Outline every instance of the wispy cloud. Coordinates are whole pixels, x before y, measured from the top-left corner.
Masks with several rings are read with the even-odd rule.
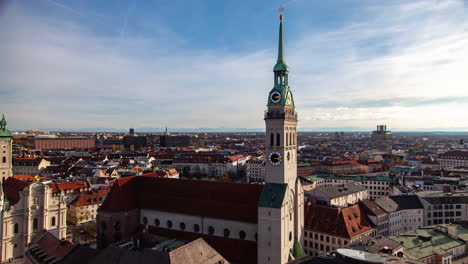
[[[8,114],[9,124],[16,128],[61,127],[67,128],[88,127],[161,127],[167,124],[171,127],[237,127],[256,128],[264,126],[262,116],[268,92],[272,87],[272,68],[276,51],[268,47],[252,51],[238,51],[180,49],[180,44],[187,40],[173,32],[162,22],[151,26],[155,33],[150,36],[129,30],[127,20],[133,13],[128,10],[114,34],[103,34],[73,20],[60,19],[33,12],[18,4],[10,7],[0,19],[1,34],[0,39],[0,95],[9,99],[0,110]],[[466,69],[468,65],[468,32],[467,9],[463,1],[430,1],[380,1],[366,7],[344,26],[325,31],[307,30],[293,39],[286,35],[287,59],[292,70],[290,80],[301,119],[300,126],[311,128],[315,127],[372,126],[384,122],[395,128],[466,127],[468,91],[466,87]],[[305,4],[298,0],[290,5]]]

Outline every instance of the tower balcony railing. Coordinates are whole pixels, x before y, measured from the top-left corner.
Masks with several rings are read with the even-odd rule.
[[[293,120],[297,121],[298,120],[298,116],[297,112],[288,113],[286,112],[270,112],[267,110],[265,110],[264,114],[264,118],[265,120],[270,119],[278,119]]]

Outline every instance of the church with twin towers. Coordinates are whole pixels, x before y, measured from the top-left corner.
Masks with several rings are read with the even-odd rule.
[[[292,91],[289,86],[289,68],[286,63],[284,51],[283,18],[281,11],[279,26],[278,56],[274,69],[273,87],[267,97],[267,110],[264,117],[266,127],[265,142],[267,156],[266,173],[266,181],[265,185],[183,179],[174,179],[137,176],[117,179],[107,198],[99,209],[97,220],[97,231],[98,247],[103,248],[118,241],[131,238],[143,229],[158,235],[188,240],[202,238],[229,261],[235,263],[283,264],[303,255],[304,211],[304,196],[301,184],[297,177],[297,118]]]

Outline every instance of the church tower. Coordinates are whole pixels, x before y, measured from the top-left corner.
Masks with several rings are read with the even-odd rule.
[[[4,114],[0,122],[0,176],[3,183],[8,177],[12,176],[12,144],[13,142],[12,137],[12,133],[6,127],[7,123]]]
[[[258,264],[271,263],[283,264],[294,258],[302,249],[304,218],[304,206],[303,189],[297,177],[297,115],[294,104],[293,96],[288,83],[289,68],[286,63],[284,54],[283,23],[282,9],[280,9],[279,41],[277,62],[273,69],[274,75],[274,86],[268,96],[267,110],[265,114],[266,132],[266,139],[265,143],[267,156],[266,173],[266,183],[259,202],[258,245]]]

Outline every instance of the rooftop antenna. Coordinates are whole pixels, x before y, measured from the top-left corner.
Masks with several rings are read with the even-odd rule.
[[[280,14],[280,20],[283,20],[283,15],[284,9],[281,5],[278,9],[278,10]]]

